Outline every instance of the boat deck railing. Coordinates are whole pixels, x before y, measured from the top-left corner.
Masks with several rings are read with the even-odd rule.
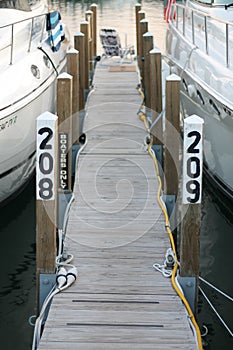
[[[42,14],[38,15],[14,22],[6,25],[0,26],[0,35],[4,30],[5,38],[5,45],[0,48],[0,53],[10,48],[9,65],[13,64],[13,60],[16,36],[20,35],[20,31],[15,29],[16,27],[22,25],[22,32],[26,30],[26,39],[24,36],[23,38],[27,42],[23,41],[26,46],[27,53],[31,51],[32,43],[33,38],[38,37],[38,44],[42,42],[45,31],[46,17],[47,13]]]
[[[197,33],[202,33],[203,36],[202,41],[204,43],[203,50],[207,55],[211,55],[210,48],[210,37],[216,40],[216,35],[221,36],[220,40],[222,45],[224,45],[225,55],[225,65],[228,69],[230,66],[230,50],[229,48],[230,44],[229,40],[230,36],[233,32],[233,23],[229,21],[218,18],[211,15],[195,9],[186,6],[181,4],[174,4],[172,9],[171,20],[176,27],[183,35],[185,38],[190,32],[191,27],[191,38],[193,45],[198,46]]]

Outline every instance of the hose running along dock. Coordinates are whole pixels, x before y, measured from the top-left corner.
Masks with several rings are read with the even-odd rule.
[[[65,240],[65,250],[74,257],[72,263],[78,270],[77,280],[68,288],[54,296],[39,344],[38,350],[63,349],[75,350],[80,349],[110,350],[117,349],[144,349],[189,350],[198,348],[190,318],[183,303],[172,286],[171,280],[155,269],[153,265],[157,263],[163,265],[167,251],[171,246],[164,214],[157,199],[159,186],[154,162],[148,150],[147,131],[143,122],[138,113],[142,103],[142,97],[138,90],[139,76],[135,61],[123,63],[117,58],[103,58],[97,65],[94,76],[93,88],[88,97],[85,116],[84,127],[86,142],[80,153],[76,163],[76,174],[73,192],[74,198],[70,209]]]

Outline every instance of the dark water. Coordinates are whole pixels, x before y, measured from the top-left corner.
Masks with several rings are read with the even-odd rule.
[[[2,265],[0,291],[0,349],[9,350],[29,350],[31,346],[33,329],[28,323],[28,318],[34,314],[35,298],[35,211],[34,180],[32,180],[24,191],[13,201],[5,207],[0,209],[1,217],[0,225],[1,243],[1,257]],[[201,247],[201,275],[216,286],[232,296],[233,292],[233,280],[232,276],[233,258],[233,217],[223,204],[227,204],[218,196],[216,197],[212,187],[205,181],[204,187],[202,212]],[[126,38],[128,43],[135,43],[134,4],[138,1],[130,0],[97,0],[99,14],[98,21],[98,27],[115,26],[124,41]],[[199,322],[208,326],[209,333],[205,339],[208,343],[206,350],[229,350],[233,348],[232,338],[218,320],[206,302],[200,296],[199,305]],[[149,30],[153,33],[156,43],[163,52],[166,26],[163,20],[163,2],[158,0],[141,1],[149,22]],[[79,24],[92,1],[63,1],[50,1],[51,7],[60,8],[63,20],[68,24],[72,35],[79,30]],[[233,330],[233,305],[208,287],[202,286],[229,327]],[[99,54],[102,48],[98,47]]]
[[[34,178],[19,196],[8,205],[0,209],[1,217],[0,225],[1,245],[1,263],[2,261],[0,292],[0,349],[9,350],[17,349],[20,350],[28,350],[31,346],[31,340],[33,329],[28,322],[29,317],[34,314],[35,294],[35,213]]]
[[[220,289],[233,298],[233,280],[232,276],[233,258],[233,211],[232,204],[228,203],[222,196],[218,194],[214,188],[205,179],[204,184],[204,188],[202,210],[202,216],[200,260],[200,275],[212,284]],[[206,349],[215,350],[220,349],[225,350],[229,350],[233,348],[233,339],[214,314],[207,303],[200,295],[199,304],[199,324],[205,324],[208,328],[209,333],[205,339],[208,343]],[[200,285],[229,328],[233,333],[233,303],[209,287],[201,283]]]

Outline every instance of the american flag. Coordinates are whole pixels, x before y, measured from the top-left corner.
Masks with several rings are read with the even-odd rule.
[[[169,23],[172,19],[172,5],[176,3],[176,0],[168,0],[167,4],[165,8],[164,14],[166,22]],[[174,9],[173,15],[173,19],[174,19],[176,15],[176,11]]]

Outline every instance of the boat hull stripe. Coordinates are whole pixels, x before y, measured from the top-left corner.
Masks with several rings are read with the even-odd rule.
[[[33,153],[29,155],[29,157],[15,166],[1,174],[0,175],[0,179],[4,178],[5,177],[19,168],[29,161],[34,156],[36,152],[34,151]]]

